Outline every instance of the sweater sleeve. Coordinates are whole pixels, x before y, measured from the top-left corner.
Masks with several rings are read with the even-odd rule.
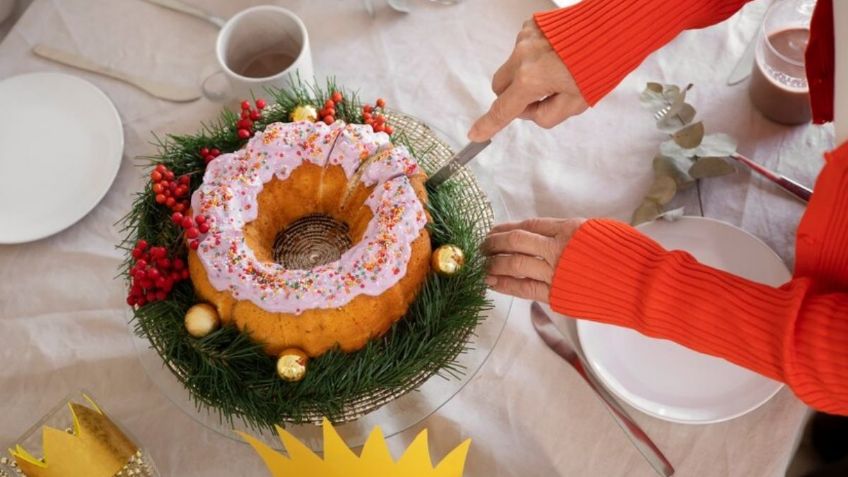
[[[534,17],[537,24],[569,69],[588,104],[593,105],[615,87],[624,77],[638,66],[647,56],[667,43],[684,30],[705,27],[719,22],[734,14],[747,0],[695,0],[691,1],[657,0],[585,0],[571,7],[538,13]]]
[[[720,357],[790,385],[799,397],[813,407],[826,412],[848,415],[848,238],[848,147],[847,143],[831,155],[817,182],[815,192],[799,229],[798,262],[795,278],[779,288],[762,285],[698,263],[690,254],[680,251],[668,251],[631,227],[614,221],[590,219],[577,231],[560,258],[551,289],[550,301],[553,309],[568,315],[632,328],[648,336],[669,339],[697,351]]]

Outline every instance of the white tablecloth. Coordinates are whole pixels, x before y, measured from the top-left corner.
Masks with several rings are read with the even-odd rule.
[[[125,320],[124,289],[113,277],[122,256],[114,247],[121,236],[113,225],[129,208],[132,194],[144,184],[136,157],[152,153],[151,133],[192,132],[217,113],[218,106],[204,100],[184,105],[158,101],[124,84],[38,60],[28,52],[36,42],[71,49],[122,70],[162,80],[194,85],[215,69],[213,48],[216,31],[205,23],[134,0],[36,0],[0,46],[0,79],[30,71],[65,71],[82,76],[102,88],[114,101],[124,121],[126,149],[119,177],[102,203],[81,222],[56,236],[26,245],[0,246],[0,410],[0,444],[9,443],[71,389],[86,388],[151,451],[165,476],[265,475],[259,460],[248,447],[204,429],[170,403],[145,375],[134,354]],[[646,81],[697,83],[690,96],[711,131],[723,131],[738,137],[743,154],[810,185],[821,165],[820,153],[832,145],[831,127],[784,128],[765,121],[750,106],[744,86],[726,87],[724,81],[754,30],[763,2],[756,2],[720,26],[684,34],[648,60],[599,106],[551,131],[516,123],[501,133],[476,166],[500,176],[497,185],[514,218],[577,215],[628,218],[651,181],[651,161],[662,138],[638,104],[637,95]],[[552,7],[546,0],[469,0],[451,7],[416,0],[414,13],[402,16],[381,6],[375,19],[369,18],[358,0],[274,1],[301,14],[310,31],[317,74],[332,75],[367,98],[385,96],[392,107],[419,116],[460,141],[471,122],[493,99],[488,79],[509,53],[520,24],[535,11]],[[653,473],[577,375],[540,343],[529,323],[526,302],[517,301],[503,336],[484,368],[460,394],[425,422],[389,442],[397,452],[423,427],[429,428],[435,459],[469,436],[474,440],[466,468],[468,476],[649,476]],[[746,416],[721,424],[701,426],[672,425],[637,413],[636,417],[683,476],[782,476],[803,424],[806,408],[785,388],[768,404]],[[709,180],[702,189],[706,215],[735,223],[763,239],[791,264],[795,229],[803,207],[745,171],[735,176]],[[208,0],[206,8],[224,17],[259,0]],[[30,179],[38,194],[38,178]]]

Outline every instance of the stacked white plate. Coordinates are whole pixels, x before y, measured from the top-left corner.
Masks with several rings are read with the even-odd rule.
[[[20,243],[40,239],[58,232],[76,223],[95,207],[105,195],[115,178],[120,166],[123,150],[123,130],[117,110],[107,96],[92,84],[74,76],[56,73],[34,73],[17,76],[0,81],[0,100],[5,112],[0,117],[0,244]]]

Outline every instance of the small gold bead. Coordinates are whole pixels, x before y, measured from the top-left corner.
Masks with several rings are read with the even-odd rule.
[[[461,270],[465,263],[464,252],[456,245],[447,244],[441,246],[434,250],[431,259],[431,264],[434,271],[440,275],[449,277],[455,275]]]
[[[315,122],[318,118],[318,113],[314,106],[308,105],[302,105],[297,107],[291,112],[290,117],[290,121],[308,121]]]
[[[206,336],[220,327],[220,318],[216,309],[211,305],[204,303],[192,306],[186,313],[184,321],[185,327],[189,334],[196,338],[201,338]]]
[[[307,370],[308,356],[302,350],[295,348],[290,348],[282,352],[278,359],[276,368],[278,376],[285,381],[294,382],[302,380],[305,375]]]

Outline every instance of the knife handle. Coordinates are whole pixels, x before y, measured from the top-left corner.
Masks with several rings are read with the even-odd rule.
[[[638,426],[616,400],[602,386],[598,385],[584,367],[581,359],[575,359],[571,363],[576,371],[599,396],[615,421],[622,429],[637,449],[656,471],[660,475],[667,477],[674,475],[674,468],[643,430]]]
[[[135,84],[134,78],[124,73],[94,62],[88,59],[73,53],[53,48],[42,44],[38,44],[32,48],[33,53],[46,59],[87,71],[99,74],[130,83]]]
[[[813,193],[813,190],[785,176],[776,173],[760,165],[742,154],[734,153],[729,156],[740,162],[767,179],[775,183],[785,191],[789,193],[801,201],[805,203],[809,202]]]
[[[223,27],[226,22],[224,19],[212,15],[201,9],[178,0],[146,0],[150,3],[198,18],[209,22],[219,27]]]

